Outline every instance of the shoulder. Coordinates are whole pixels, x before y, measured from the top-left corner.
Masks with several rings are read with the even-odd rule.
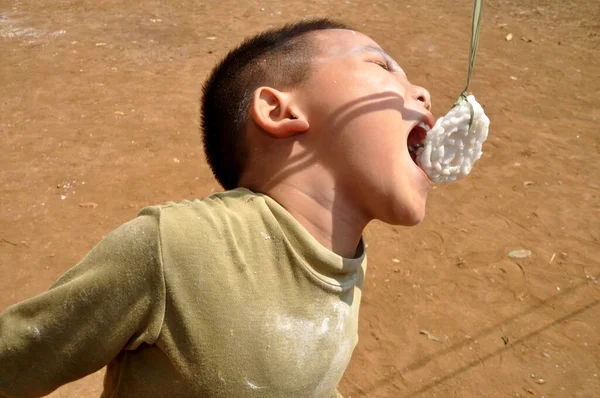
[[[148,215],[163,217],[170,217],[202,211],[215,212],[242,211],[247,208],[253,207],[257,204],[264,203],[264,199],[263,195],[255,193],[249,190],[242,188],[241,188],[213,194],[204,198],[188,200],[184,200],[180,202],[167,202],[160,205],[150,206],[142,209],[139,215]]]
[[[237,225],[258,220],[264,217],[265,212],[269,212],[269,208],[265,202],[265,196],[243,188],[217,193],[201,199],[185,200],[177,203],[171,202],[142,209],[138,217],[150,217],[156,220],[161,230],[169,229],[183,232],[191,228],[195,230],[199,227],[222,230],[224,228],[233,228]]]

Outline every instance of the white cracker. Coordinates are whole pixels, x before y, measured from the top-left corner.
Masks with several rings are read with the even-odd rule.
[[[466,101],[450,110],[445,116],[438,119],[432,129],[428,131],[424,146],[416,151],[417,163],[425,172],[431,180],[437,183],[450,182],[458,178],[463,178],[469,174],[474,164],[482,155],[482,144],[487,139],[490,121],[480,104],[476,101],[474,96],[469,95],[466,100],[472,105],[474,113],[473,120],[469,129],[470,115],[470,108]]]

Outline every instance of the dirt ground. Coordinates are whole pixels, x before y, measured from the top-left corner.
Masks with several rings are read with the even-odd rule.
[[[490,137],[472,175],[462,181],[435,187],[430,196],[426,221],[416,228],[402,228],[372,222],[367,231],[369,266],[361,311],[360,342],[340,388],[347,397],[600,397],[600,133],[600,3],[596,0],[487,0],[479,51],[471,88],[491,119]],[[134,217],[143,206],[200,197],[219,189],[204,160],[198,126],[198,101],[201,84],[215,62],[244,37],[274,25],[304,17],[325,16],[341,19],[373,37],[399,61],[413,82],[429,88],[437,117],[445,113],[461,91],[465,80],[472,1],[425,0],[417,1],[350,0],[344,1],[162,1],[0,0],[0,310],[45,290],[111,230]],[[55,391],[50,397],[96,397],[101,393],[101,371]],[[507,253],[520,249],[531,250],[531,257],[513,260]]]

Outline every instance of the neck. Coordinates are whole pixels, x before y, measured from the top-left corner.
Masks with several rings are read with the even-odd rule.
[[[259,192],[263,192],[275,200],[289,212],[320,244],[342,257],[351,258],[355,257],[357,247],[364,229],[369,221],[366,217],[361,217],[349,200],[345,200],[347,196],[342,192],[332,189],[328,191],[318,190],[314,187],[315,183],[309,184],[296,184],[286,181],[263,190],[258,187],[250,188]]]

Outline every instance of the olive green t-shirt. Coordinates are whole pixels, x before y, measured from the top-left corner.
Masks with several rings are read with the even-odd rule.
[[[362,239],[354,259],[343,258],[320,245],[284,208],[267,196],[242,188],[197,200],[146,208],[134,219],[109,234],[74,267],[67,272],[45,293],[8,308],[0,317],[0,396],[29,397],[47,394],[61,385],[108,366],[104,384],[104,397],[333,397],[357,342],[357,322],[366,262]]]

